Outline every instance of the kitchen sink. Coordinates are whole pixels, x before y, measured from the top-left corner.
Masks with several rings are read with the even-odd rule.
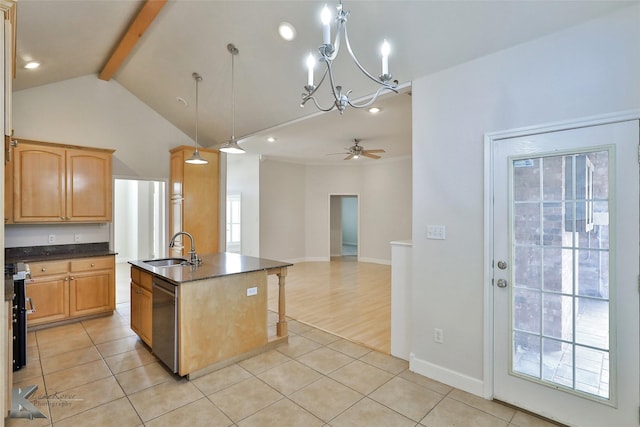
[[[155,267],[174,267],[187,266],[192,264],[188,260],[181,258],[166,258],[162,259],[155,259],[142,261],[145,263]]]

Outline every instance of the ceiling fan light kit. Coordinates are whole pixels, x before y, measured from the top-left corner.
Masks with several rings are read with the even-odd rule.
[[[347,154],[347,157],[344,158],[344,160],[356,160],[362,157],[367,157],[373,159],[379,159],[382,157],[374,153],[383,153],[386,151],[383,149],[375,149],[367,150],[363,147],[359,145],[361,139],[355,138],[351,141],[354,142],[354,146],[349,147],[345,153],[332,153],[335,154]]]
[[[388,58],[391,49],[389,43],[384,39],[381,50],[381,74],[377,77],[368,72],[360,63],[353,52],[348,38],[347,21],[350,11],[344,11],[342,0],[337,5],[336,28],[336,36],[333,45],[330,37],[331,29],[330,25],[331,19],[331,14],[326,4],[321,15],[323,30],[323,43],[319,48],[319,62],[323,62],[326,66],[319,83],[314,86],[314,69],[316,60],[311,53],[307,58],[307,64],[308,74],[307,83],[304,87],[306,92],[302,94],[301,108],[310,100],[311,100],[319,110],[327,112],[335,108],[342,114],[347,106],[358,108],[365,108],[374,103],[382,92],[387,91],[397,92],[398,80],[393,80],[389,73]],[[353,90],[344,91],[342,86],[336,85],[333,73],[332,64],[338,54],[342,36],[350,56],[360,71],[380,86],[373,96],[367,102],[357,104],[348,97]],[[314,95],[328,76],[334,101],[329,107],[321,107]]]

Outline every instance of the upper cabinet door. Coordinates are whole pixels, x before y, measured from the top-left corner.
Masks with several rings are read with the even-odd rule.
[[[14,222],[57,222],[65,220],[65,149],[21,143],[13,149],[14,157]]]
[[[86,150],[67,149],[66,154],[66,188],[67,192],[66,203],[66,221],[75,221],[98,222],[105,221],[110,222],[112,218],[112,178],[111,153],[97,152]]]
[[[112,218],[112,153],[108,150],[73,148],[19,141],[17,146],[13,150],[13,186],[14,215],[13,222],[20,223],[30,222],[34,223],[57,222],[110,222]]]

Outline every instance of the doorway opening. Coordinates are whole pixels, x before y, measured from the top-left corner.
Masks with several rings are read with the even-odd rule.
[[[114,250],[117,254],[116,259],[116,303],[126,302],[129,298],[129,266],[127,262],[131,260],[157,258],[166,257],[167,243],[166,181],[160,181],[125,179],[114,179],[114,210],[113,233]]]
[[[357,261],[359,245],[359,204],[358,195],[330,195],[330,257],[350,257]]]
[[[228,194],[226,201],[226,252],[238,253],[242,253],[241,238],[241,200],[242,202],[241,194]]]

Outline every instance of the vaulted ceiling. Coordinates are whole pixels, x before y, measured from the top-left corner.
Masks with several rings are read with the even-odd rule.
[[[410,82],[414,79],[569,27],[633,3],[629,1],[602,1],[504,0],[496,1],[344,0],[344,7],[349,11],[349,36],[356,55],[365,68],[378,75],[380,69],[379,48],[384,37],[393,45],[389,60],[390,72],[403,88],[401,95],[389,96],[378,102],[383,111],[373,116],[363,110],[348,109],[342,116],[335,111],[320,115],[313,105],[299,106],[306,79],[304,59],[322,43],[319,13],[325,2],[308,0],[270,1],[169,0],[111,77],[193,139],[195,131],[195,85],[192,72],[202,74],[199,96],[199,144],[214,147],[231,137],[231,56],[227,49],[227,43],[234,43],[240,52],[235,58],[235,80],[236,134],[247,151],[272,157],[309,162],[339,162],[345,156],[327,154],[345,151],[353,138],[361,138],[364,148],[384,148],[384,158],[409,155],[411,151],[411,111]],[[98,76],[145,2],[140,0],[19,0],[17,34],[17,74],[13,89],[17,91],[89,74]],[[364,97],[375,91],[375,86],[356,69],[344,48],[335,63],[337,83],[353,91],[352,98]],[[294,25],[297,35],[293,41],[284,41],[278,34],[278,26],[283,20]],[[39,70],[27,70],[22,67],[29,60],[41,61]],[[321,98],[326,105],[328,89],[324,89]],[[278,139],[273,143],[265,142],[268,135]],[[338,2],[330,0],[329,5],[332,10]]]

